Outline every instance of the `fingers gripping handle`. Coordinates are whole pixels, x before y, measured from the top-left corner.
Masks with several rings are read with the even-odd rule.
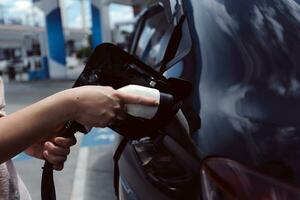
[[[155,106],[143,105],[138,103],[134,104],[127,104],[125,105],[126,111],[128,114],[133,116],[150,120],[156,117],[160,114],[161,108],[170,107],[172,107],[174,102],[173,96],[168,94],[163,93],[156,89],[137,85],[128,85],[117,90],[119,91],[127,94],[132,95],[139,97],[144,97],[151,98],[159,102],[159,105]],[[76,122],[67,122],[64,127],[63,130],[61,130],[59,135],[65,137],[69,137],[73,136],[76,132],[81,132],[85,134],[86,134],[92,129],[89,127],[87,127],[80,124]]]
[[[129,85],[119,89],[119,91],[132,95],[145,97],[152,98],[159,102],[159,106],[149,106],[137,104],[129,104],[125,105],[128,114],[137,117],[151,120],[159,115],[161,109],[165,107],[173,106],[173,97],[170,95],[162,93],[158,89],[151,88],[135,85]],[[56,200],[55,187],[53,177],[53,165],[46,160],[43,169],[41,189],[42,200]],[[59,135],[63,137],[71,137],[78,131],[87,134],[90,130],[90,128],[84,126],[76,122],[67,122],[62,130],[61,130]]]

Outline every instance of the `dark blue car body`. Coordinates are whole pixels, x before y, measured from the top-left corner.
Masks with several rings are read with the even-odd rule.
[[[163,72],[165,76],[185,79],[193,83],[193,92],[185,101],[181,111],[165,129],[166,135],[161,138],[146,138],[129,143],[120,161],[120,199],[133,200],[208,199],[300,199],[300,139],[300,0],[188,0],[180,1],[172,0],[171,5],[177,9],[181,9],[186,17],[186,23],[183,28],[182,45],[182,52],[178,54],[178,59],[168,65],[168,69]],[[134,34],[130,52],[143,61],[159,70],[159,62],[167,44],[162,36],[168,34],[169,20],[164,18],[167,8],[162,3],[151,7],[141,15]],[[154,39],[148,39],[156,34],[152,26],[159,26],[163,27]],[[146,26],[150,24],[149,30],[143,32],[141,27]],[[149,22],[143,21],[145,17],[150,18]],[[201,119],[201,128],[199,128],[200,121],[198,115]]]

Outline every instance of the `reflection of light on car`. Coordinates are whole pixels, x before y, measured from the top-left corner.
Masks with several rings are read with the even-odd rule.
[[[120,182],[122,187],[119,187],[123,189],[126,194],[130,199],[131,200],[138,200],[138,198],[136,196],[135,192],[131,189],[129,185],[126,181],[126,180],[121,177],[120,178]],[[121,194],[120,196],[120,200],[124,200],[125,199]]]
[[[211,200],[223,198],[227,199],[260,200],[267,200],[276,199],[280,200],[299,199],[300,195],[300,190],[296,188],[274,179],[266,176],[254,170],[249,168],[242,165],[237,162],[228,159],[222,158],[207,158],[203,163],[202,172],[203,194],[203,198]]]
[[[179,63],[174,66],[173,66],[169,69],[163,74],[166,78],[170,78],[173,77],[177,78],[181,76],[183,71],[183,65],[180,61]]]
[[[141,35],[141,40],[138,45],[137,48],[136,54],[141,56],[143,51],[146,47],[155,31],[155,29],[150,27],[146,27]]]

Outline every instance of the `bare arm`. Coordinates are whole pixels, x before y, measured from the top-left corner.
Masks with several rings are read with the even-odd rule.
[[[156,106],[159,103],[152,99],[129,95],[116,91],[109,87],[93,86],[87,86],[68,90],[56,94],[45,99],[6,117],[0,118],[0,163],[4,162],[11,158],[17,154],[43,139],[55,136],[54,132],[59,127],[68,121],[76,121],[84,125],[91,127],[105,127],[123,112],[123,104],[128,103],[132,103],[150,105]]]
[[[68,93],[69,92],[62,92],[49,97],[43,100],[17,112],[7,116],[0,119],[0,150],[1,154],[0,159],[0,163],[1,163],[11,158],[28,147],[44,138],[48,137],[53,134],[54,130],[65,122],[72,119],[73,112],[75,111],[74,107],[74,102]]]

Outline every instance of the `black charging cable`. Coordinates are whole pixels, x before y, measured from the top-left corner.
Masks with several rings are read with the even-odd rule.
[[[45,161],[43,168],[42,178],[41,185],[41,199],[44,200],[56,200],[56,194],[54,181],[53,172],[53,165],[49,161]],[[68,122],[63,126],[65,127],[61,130],[59,135],[63,137],[68,138],[73,136],[78,132],[87,133],[85,128],[80,124],[76,122]]]

